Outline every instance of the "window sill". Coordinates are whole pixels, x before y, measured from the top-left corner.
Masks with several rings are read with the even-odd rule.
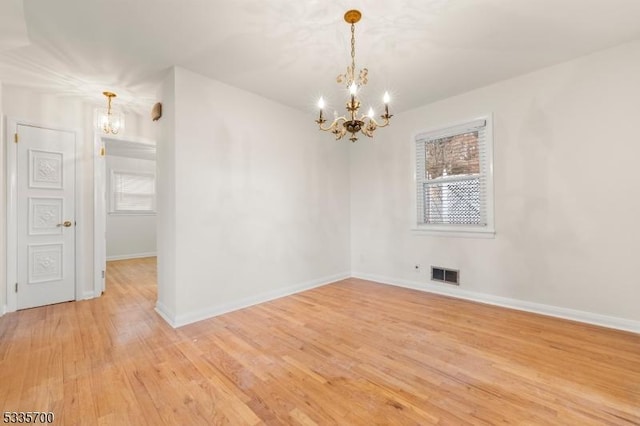
[[[466,238],[472,238],[491,239],[495,238],[495,230],[487,228],[488,229],[462,229],[455,227],[435,228],[415,227],[411,229],[411,233],[415,236],[432,236],[443,237]]]

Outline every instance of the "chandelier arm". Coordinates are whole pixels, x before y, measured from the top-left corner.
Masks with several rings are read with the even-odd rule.
[[[327,129],[325,130],[328,130],[335,136],[335,140],[338,140],[342,138],[347,132],[345,126],[340,126],[339,127],[337,123],[334,123],[334,126]]]
[[[328,126],[324,127],[322,123],[318,123],[319,125],[319,129],[323,131],[331,131],[338,126],[338,125],[340,121],[344,122],[348,120],[343,116],[342,116],[333,120]]]
[[[373,133],[374,129],[367,129],[367,127],[364,127],[359,131],[368,137],[373,137]]]
[[[377,127],[382,128],[382,127],[386,127],[390,125],[390,120],[387,118],[383,117],[383,119],[382,124],[376,123]]]
[[[367,115],[362,115],[362,116],[360,119],[360,120],[365,122],[369,122],[373,123],[377,127],[379,126],[378,122],[372,117],[370,117]]]
[[[364,121],[365,118],[369,121],[375,124],[375,127],[378,128],[386,127],[390,125],[390,120],[391,116],[389,116],[381,115],[380,117],[382,120],[381,124],[372,117],[364,116],[364,114],[362,120]]]
[[[373,137],[373,134],[377,127],[378,127],[378,123],[373,118],[366,115],[361,116],[361,121],[366,124],[365,125],[361,127],[360,132],[369,137]]]

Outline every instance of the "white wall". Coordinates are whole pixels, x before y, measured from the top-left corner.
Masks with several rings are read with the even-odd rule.
[[[156,214],[116,214],[108,213],[106,220],[106,248],[107,260],[152,256],[156,254]],[[111,170],[156,173],[156,162],[152,160],[109,155],[107,150],[106,162],[107,178],[106,183],[107,207],[109,208],[111,189]]]
[[[175,281],[166,283],[170,289],[166,294],[159,293],[159,310],[171,303],[171,287],[176,289],[175,312],[164,312],[174,326],[349,275],[349,181],[347,144],[337,143],[327,134],[314,133],[313,118],[296,110],[176,67],[165,82],[165,92],[175,91],[174,119],[175,137],[161,136],[158,142],[160,209],[158,237],[159,262],[170,261],[170,249],[162,243],[175,238]],[[175,189],[164,180],[170,178],[164,166],[172,157],[175,170]],[[169,96],[163,99],[165,111],[170,108]]]
[[[640,42],[634,42],[438,102],[398,115],[388,129],[379,130],[374,142],[356,143],[351,150],[351,261],[354,275],[419,287],[429,283],[429,264],[461,269],[461,290],[570,309],[632,321],[640,321],[640,280],[636,267],[640,250],[640,194],[637,175],[640,153],[637,132],[640,110]],[[494,113],[495,239],[444,238],[412,235],[414,185],[411,160],[412,135],[420,131],[475,117],[488,112]],[[415,273],[414,264],[422,265],[422,272]]]

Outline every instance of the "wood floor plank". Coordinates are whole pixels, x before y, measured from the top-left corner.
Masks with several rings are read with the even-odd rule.
[[[353,279],[346,280],[172,330],[155,312],[155,258],[108,262],[106,293],[98,299],[68,303],[10,313],[0,318],[0,402],[4,411],[54,411],[57,424],[151,425],[210,424],[248,425],[395,424],[640,425],[640,335]]]

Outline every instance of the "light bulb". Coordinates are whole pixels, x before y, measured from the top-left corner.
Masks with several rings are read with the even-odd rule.
[[[320,97],[317,104],[319,109],[321,109],[322,110],[325,106],[325,102],[323,98],[324,97]]]
[[[383,101],[386,105],[387,104],[390,102],[390,96],[388,92],[385,92],[383,97]]]
[[[354,82],[350,85],[349,90],[350,94],[352,95],[356,95],[357,91],[357,86],[355,82]]]
[[[374,116],[374,111],[372,107],[370,107],[368,111],[368,114],[367,114],[369,118],[373,118]]]

